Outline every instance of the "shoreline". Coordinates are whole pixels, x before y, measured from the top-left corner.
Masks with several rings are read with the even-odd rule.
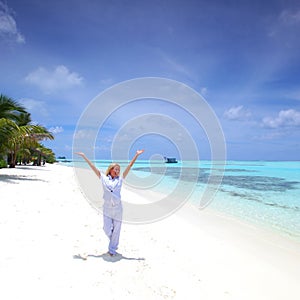
[[[91,299],[99,299],[99,295],[108,299],[184,299],[191,293],[190,299],[273,299],[299,299],[300,261],[300,244],[219,214],[208,209],[200,210],[190,205],[185,205],[169,217],[154,223],[136,225],[123,223],[119,251],[122,255],[114,259],[106,257],[107,247],[107,239],[102,230],[102,215],[92,208],[79,189],[75,179],[73,169],[57,164],[47,165],[43,167],[16,167],[16,169],[0,169],[0,186],[1,190],[0,213],[0,228],[3,242],[0,251],[0,279],[3,284],[3,292],[8,292],[6,299],[29,296],[34,299],[40,299],[41,293],[49,297],[65,295],[79,297],[89,293]],[[133,201],[138,201],[141,195],[136,195],[125,188],[124,194],[130,193],[130,197],[138,197]],[[86,254],[87,260],[78,259],[77,254]]]
[[[264,223],[257,220],[251,219],[242,219],[242,217],[237,214],[226,212],[214,207],[210,204],[206,207],[200,210],[195,203],[186,200],[182,207],[189,207],[189,209],[199,213],[199,215],[207,213],[227,219],[233,222],[237,222],[244,225],[246,227],[252,227],[259,230],[263,233],[265,232],[271,236],[273,235],[276,240],[276,237],[289,241],[298,243],[300,247],[300,237],[296,233],[286,232],[281,228],[276,228],[269,223],[265,222]],[[150,195],[157,199],[161,199],[166,195],[156,191],[140,190],[138,192],[141,197],[145,199]],[[128,187],[124,187],[131,192],[135,193],[134,189]],[[183,208],[179,208],[178,211],[179,211]],[[218,195],[214,196],[218,198]],[[177,214],[177,211],[173,213]]]
[[[300,233],[297,227],[299,228],[299,224],[280,219],[280,215],[276,219],[275,212],[271,213],[271,204],[267,203],[270,211],[265,211],[262,216],[260,209],[264,207],[256,209],[255,205],[250,204],[249,209],[253,211],[247,215],[247,210],[242,212],[244,203],[234,203],[235,200],[229,195],[218,190],[214,196],[214,200],[206,207],[203,209],[210,209],[219,214],[223,214],[230,218],[237,219],[251,226],[255,226],[264,230],[270,231],[281,236],[295,241],[300,243]],[[165,190],[153,191],[140,189],[131,191],[139,194],[143,194],[146,199],[148,193],[154,193],[154,199],[160,199],[164,198],[164,192],[169,188],[165,186]],[[188,205],[189,203],[198,208],[194,195],[191,195],[189,199],[185,201]],[[285,163],[290,161],[277,161],[280,163]],[[296,218],[296,215],[292,215],[291,218]],[[238,161],[234,161],[235,164],[240,162]],[[276,206],[276,199],[273,205]],[[268,163],[270,161],[264,161],[264,163]],[[286,212],[276,212],[284,214]]]
[[[213,208],[207,207],[203,209],[199,209],[196,205],[187,201],[183,206],[169,216],[165,219],[171,218],[173,214],[177,217],[181,218],[184,222],[189,223],[200,228],[204,226],[206,219],[210,225],[213,220],[217,223],[222,222],[227,229],[228,234],[231,230],[233,235],[238,235],[240,239],[246,231],[249,236],[257,234],[259,238],[270,244],[279,243],[282,247],[291,249],[293,251],[300,253],[300,242],[299,240],[271,227],[267,227],[265,224],[252,222],[248,220],[242,220],[241,218]],[[142,198],[147,198],[148,191],[139,191]],[[157,192],[149,191],[151,195],[160,194]],[[133,189],[126,187],[125,190],[129,190],[133,194]],[[161,194],[158,198],[165,196]],[[161,222],[162,220],[153,222]]]

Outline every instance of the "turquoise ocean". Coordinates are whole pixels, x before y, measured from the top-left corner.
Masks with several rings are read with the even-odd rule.
[[[227,161],[225,165],[219,170],[223,176],[222,181],[213,199],[208,206],[209,208],[257,226],[268,229],[295,240],[300,241],[300,161]],[[131,170],[137,177],[141,178],[149,176],[158,176],[157,184],[150,189],[161,193],[168,194],[176,186],[179,180],[188,182],[191,178],[190,174],[196,174],[195,190],[188,199],[190,203],[197,206],[199,202],[199,195],[207,186],[208,179],[213,167],[216,172],[219,164],[213,164],[209,161],[189,162],[181,163],[167,164],[161,161],[154,162],[144,161],[137,161]],[[110,161],[95,161],[97,167],[104,171],[109,164]],[[127,164],[120,162],[122,169]],[[63,164],[73,165],[72,162]],[[82,166],[87,167],[83,162]]]

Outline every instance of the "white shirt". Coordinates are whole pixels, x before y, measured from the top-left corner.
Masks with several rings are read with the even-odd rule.
[[[121,189],[123,181],[123,178],[119,176],[112,178],[111,175],[106,176],[105,174],[101,174],[101,180],[103,187],[103,193],[104,205],[107,206],[116,206],[121,204]]]

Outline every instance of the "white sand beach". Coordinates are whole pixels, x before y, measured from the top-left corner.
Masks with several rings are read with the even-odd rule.
[[[0,230],[1,236],[0,259],[0,279],[2,299],[61,299],[65,297],[79,299],[225,299],[249,299],[253,300],[300,299],[300,244],[275,234],[243,223],[207,209],[201,211],[189,205],[185,206],[175,214],[161,221],[145,225],[137,225],[123,224],[119,248],[121,255],[113,258],[106,256],[108,241],[102,229],[102,215],[91,207],[77,185],[72,168],[57,164],[47,165],[42,167],[18,166],[14,169],[0,169]],[[138,200],[140,196],[123,188],[123,194],[129,193]],[[77,254],[86,255],[88,259],[81,259]]]

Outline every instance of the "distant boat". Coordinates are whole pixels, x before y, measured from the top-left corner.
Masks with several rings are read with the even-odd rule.
[[[179,162],[175,159],[177,158],[164,157],[165,161],[165,163],[177,163]]]

